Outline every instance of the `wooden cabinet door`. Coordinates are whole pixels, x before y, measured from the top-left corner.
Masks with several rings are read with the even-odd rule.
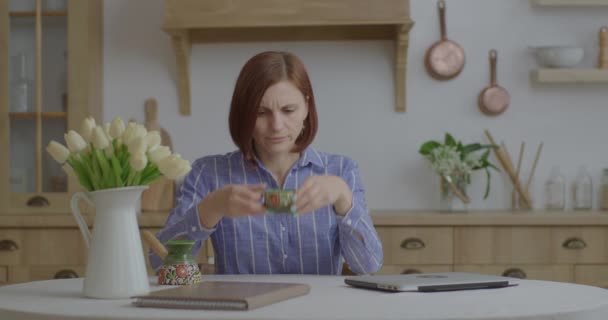
[[[69,195],[80,189],[77,180],[69,178],[60,165],[52,159],[45,149],[51,139],[64,144],[63,134],[71,129],[80,129],[82,120],[89,115],[101,120],[101,51],[102,19],[99,13],[102,9],[101,0],[67,1],[66,10],[44,11],[43,1],[36,1],[34,6],[16,11],[10,11],[8,0],[0,0],[0,153],[6,156],[0,157],[0,201],[3,205],[0,214],[63,214],[69,211]]]

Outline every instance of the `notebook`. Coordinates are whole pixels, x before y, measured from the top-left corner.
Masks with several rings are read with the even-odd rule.
[[[156,291],[144,296],[135,296],[134,306],[141,307],[191,309],[249,310],[257,308],[292,298],[308,294],[310,286],[306,284],[288,283],[247,282],[233,281],[205,281],[201,283]]]
[[[506,277],[473,273],[453,272],[446,272],[444,273],[428,273],[414,274],[392,275],[366,275],[350,277],[345,278],[345,283],[352,286],[387,291],[413,291],[426,292],[443,291],[460,290],[481,289],[498,288],[516,285],[518,279]]]

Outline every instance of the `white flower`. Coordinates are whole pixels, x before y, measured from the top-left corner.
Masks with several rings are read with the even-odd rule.
[[[109,143],[108,138],[105,133],[103,128],[101,126],[97,126],[93,131],[92,137],[92,142],[95,148],[103,150],[109,146]]]
[[[145,136],[141,136],[133,139],[131,141],[127,146],[130,154],[132,155],[141,154],[145,154],[145,153],[147,149],[146,143]]]
[[[112,139],[121,137],[123,133],[125,130],[125,126],[123,121],[120,117],[116,117],[111,123],[109,131],[109,135]]]
[[[73,169],[70,165],[66,163],[62,167],[63,171],[70,177],[74,178],[77,177]]]
[[[71,130],[66,134],[64,134],[64,138],[66,143],[68,147],[71,152],[77,153],[83,150],[87,147],[87,143],[76,131],[72,130]]]
[[[148,152],[148,156],[151,162],[158,165],[159,162],[165,158],[171,155],[171,151],[169,147],[165,146],[160,146]]]
[[[162,144],[161,143],[161,137],[159,131],[154,130],[152,131],[148,131],[145,137],[148,152],[149,151],[153,150]]]
[[[147,131],[143,125],[137,124],[133,122],[129,122],[129,124],[125,130],[122,136],[122,141],[127,145],[131,144],[131,142],[135,139],[139,137],[145,137],[147,133]]]
[[[136,170],[136,171],[140,171],[144,169],[145,168],[147,164],[147,159],[144,153],[140,154],[135,154],[130,158],[129,162],[132,168]]]
[[[63,145],[53,140],[52,139],[46,149],[49,154],[51,155],[54,160],[61,164],[65,163],[67,159],[68,159],[70,155],[70,151]]]
[[[191,169],[190,163],[186,160],[182,159],[179,154],[175,154],[167,157],[160,161],[158,164],[159,169],[162,174],[168,178],[174,180],[178,179],[186,175]]]
[[[83,120],[80,131],[83,139],[87,142],[91,142],[92,132],[96,125],[94,118],[90,117],[88,117]]]

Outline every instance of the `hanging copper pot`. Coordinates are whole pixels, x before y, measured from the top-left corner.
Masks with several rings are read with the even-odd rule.
[[[490,116],[495,116],[504,112],[510,104],[510,96],[507,90],[497,85],[496,78],[497,52],[495,49],[489,50],[490,72],[490,85],[483,89],[479,95],[478,100],[478,106],[483,113]]]
[[[457,76],[463,70],[465,63],[465,56],[463,48],[455,42],[448,39],[447,35],[445,17],[445,4],[444,0],[438,0],[438,7],[439,17],[440,23],[441,39],[433,44],[427,51],[425,55],[425,66],[430,76],[438,80],[449,80]]]

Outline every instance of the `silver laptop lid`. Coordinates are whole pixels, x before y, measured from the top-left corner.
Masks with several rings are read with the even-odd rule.
[[[459,290],[503,287],[516,284],[518,279],[513,278],[490,275],[472,273],[452,272],[446,272],[444,273],[429,273],[398,275],[368,275],[349,277],[345,278],[345,283],[354,286],[375,289],[394,291],[436,291]]]

